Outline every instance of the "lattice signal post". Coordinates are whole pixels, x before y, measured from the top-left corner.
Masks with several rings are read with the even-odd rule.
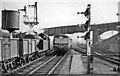
[[[77,12],[77,14],[84,14],[84,15],[87,19],[87,20],[83,26],[84,30],[86,33],[84,37],[85,41],[86,39],[87,47],[87,62],[88,60],[87,67],[87,74],[90,74],[90,70],[91,70],[90,64],[92,63],[91,58],[91,49],[90,36],[90,28],[91,30],[90,26],[91,14],[90,10],[91,8],[91,4],[88,4],[86,9],[85,12]]]

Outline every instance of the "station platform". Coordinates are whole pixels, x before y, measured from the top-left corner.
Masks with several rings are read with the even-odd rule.
[[[110,74],[108,75],[115,74],[120,74],[119,72],[115,71],[113,71],[113,69],[114,65],[109,63],[110,62],[107,62],[101,59],[94,57],[93,64],[92,62],[93,70],[91,70],[91,73],[94,74]],[[87,68],[87,56],[82,56],[82,61],[85,68],[86,70]],[[116,67],[117,67],[117,66],[116,65]]]
[[[81,55],[74,55],[70,56],[72,57],[71,67],[70,74],[85,74],[85,69],[81,59]]]
[[[73,74],[84,75],[85,76],[89,74],[86,74],[87,68],[87,56],[82,55],[78,52],[73,50],[72,49],[68,57],[68,58],[62,68],[59,74]],[[91,70],[91,74],[89,75],[93,74],[91,75],[100,75],[100,74],[104,75],[105,74],[106,75],[107,74],[111,76],[118,76],[119,75],[120,76],[120,73],[119,73],[115,71],[113,71],[113,64],[107,63],[109,62],[104,61],[101,59],[95,57],[93,61],[93,70]]]
[[[85,74],[86,72],[83,65],[81,58],[81,54],[80,54],[77,52],[73,50],[71,50],[69,55],[68,56],[68,57],[61,70],[59,74],[79,74],[77,75],[81,74]],[[58,74],[58,76],[59,76],[59,75]]]

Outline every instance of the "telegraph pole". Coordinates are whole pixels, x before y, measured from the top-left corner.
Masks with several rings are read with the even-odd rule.
[[[87,47],[87,72],[85,73],[90,74],[90,68],[91,70],[90,65],[92,63],[91,60],[91,49],[90,36],[90,32],[91,26],[90,28],[91,15],[91,11],[90,13],[91,8],[91,4],[88,4],[85,12],[78,12],[78,14],[84,14],[84,15],[87,19],[87,20],[83,26],[84,28],[84,30],[86,33],[84,37],[85,41],[86,39]]]

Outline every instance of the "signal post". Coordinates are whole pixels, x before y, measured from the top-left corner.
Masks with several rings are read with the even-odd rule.
[[[90,67],[92,63],[92,59],[93,61],[91,54],[91,47],[90,36],[90,32],[91,26],[90,28],[91,15],[90,8],[91,10],[91,6],[92,5],[88,4],[86,9],[85,12],[77,12],[77,14],[84,14],[84,15],[87,19],[87,20],[84,25],[82,25],[84,29],[84,30],[86,33],[84,37],[85,41],[86,39],[87,51],[87,72],[85,73],[90,74],[91,73],[90,70],[94,68],[92,67]]]

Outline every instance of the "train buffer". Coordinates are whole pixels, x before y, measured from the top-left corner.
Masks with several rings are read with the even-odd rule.
[[[85,69],[82,62],[81,57],[81,55],[73,55],[71,63],[71,67],[70,74],[85,74]]]

